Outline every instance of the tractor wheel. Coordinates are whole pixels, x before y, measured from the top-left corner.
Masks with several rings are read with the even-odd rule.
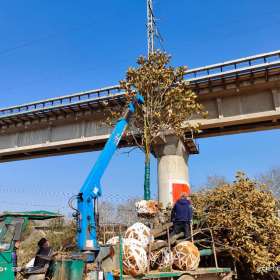
[[[195,280],[195,278],[189,275],[183,275],[179,277],[178,280]]]

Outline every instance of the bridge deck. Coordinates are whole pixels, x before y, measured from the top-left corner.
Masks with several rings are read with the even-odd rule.
[[[110,103],[114,103],[122,100],[122,96],[124,93],[117,85],[109,87],[86,91],[54,98],[47,99],[15,106],[0,109],[0,124],[8,124],[25,121],[36,118],[44,117],[47,115],[52,115],[61,112],[78,111],[87,108],[99,106],[106,106]],[[210,88],[218,84],[232,82],[239,82],[249,77],[253,79],[257,76],[269,75],[274,73],[278,74],[280,70],[280,50],[272,52],[244,58],[197,68],[185,71],[186,79],[190,84],[190,87],[194,89],[199,93],[200,88],[206,87]]]
[[[96,150],[102,149],[111,131],[110,127],[104,125],[104,109],[110,106],[114,106],[123,103],[124,92],[117,86],[87,91],[78,93],[0,109],[0,162],[62,154]],[[194,137],[204,137],[276,128],[280,127],[280,50],[272,52],[188,70],[185,73],[185,78],[189,83],[190,88],[196,92],[200,101],[209,113],[208,118],[202,120],[195,117],[192,121],[201,123],[202,132]],[[128,135],[120,142],[122,146],[132,145]],[[185,145],[189,146],[187,140]],[[187,138],[191,136],[187,134]]]

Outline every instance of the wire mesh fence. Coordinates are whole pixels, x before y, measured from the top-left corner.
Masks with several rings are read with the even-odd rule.
[[[0,212],[9,211],[19,211],[44,210],[55,211],[64,214],[67,219],[72,219],[72,211],[68,205],[68,201],[74,194],[73,192],[40,190],[40,188],[32,188],[28,189],[18,188],[9,188],[0,186]],[[98,201],[99,224],[104,225],[113,224],[130,225],[137,221],[137,216],[135,208],[135,202],[142,199],[140,196],[131,196],[123,194],[105,194]]]

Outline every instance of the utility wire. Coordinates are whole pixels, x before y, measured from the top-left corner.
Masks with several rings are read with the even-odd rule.
[[[17,202],[4,200],[0,200],[0,204],[16,205],[25,206],[39,207],[48,208],[64,209],[68,208],[63,206],[56,204],[57,205],[51,204],[52,205],[48,204],[35,203],[29,202]]]
[[[53,191],[43,191],[38,188],[28,189],[29,190],[20,189],[16,189],[6,188],[0,187],[0,193],[5,194],[11,194],[9,193],[18,194],[24,194],[31,193],[35,195],[38,195],[46,197],[56,197],[60,196],[67,198],[71,197],[76,194],[73,192]],[[115,200],[121,201],[125,201],[132,200],[138,195],[132,196],[121,194],[105,194],[101,197],[101,201],[110,200],[117,201]]]
[[[56,36],[61,35],[61,33],[65,32],[65,30],[63,31],[51,32],[51,33],[44,35],[38,37],[30,40],[25,41],[15,46],[0,50],[0,55],[2,55],[10,53],[19,49],[25,48],[33,45],[37,43]],[[88,28],[97,22],[90,22],[92,23],[88,23],[75,26],[68,29],[66,30],[68,31],[78,30],[77,31],[84,29],[84,28]]]
[[[61,72],[61,75],[56,76],[55,79],[46,78],[46,79],[42,77],[39,79],[35,80],[35,79],[23,82],[24,83],[20,85],[21,90],[23,89],[32,87],[35,83],[52,81],[58,79],[62,79],[60,78],[62,74]],[[95,65],[97,66],[92,66],[85,68],[85,66],[82,70],[83,75],[85,73],[93,72],[99,69],[100,72],[100,65]],[[63,71],[63,75],[67,76],[72,75],[77,73],[77,69],[75,67],[71,67],[73,68],[70,68],[65,71]],[[122,58],[124,59],[120,59],[116,65],[119,67],[120,66],[125,66],[130,60],[131,62],[130,58]],[[19,89],[11,88],[11,87],[5,90],[1,90],[7,93],[15,92]],[[79,90],[75,90],[75,92],[78,92]],[[68,94],[69,90],[65,93]],[[83,89],[82,89],[79,91],[83,91]]]

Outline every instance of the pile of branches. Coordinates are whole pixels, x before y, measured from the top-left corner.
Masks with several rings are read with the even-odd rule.
[[[273,195],[262,185],[255,181],[248,179],[244,173],[237,173],[235,181],[231,184],[223,184],[213,189],[207,190],[193,195],[192,199],[195,212],[199,219],[203,220],[209,227],[213,229],[214,239],[220,250],[226,249],[235,262],[239,273],[240,279],[280,279],[279,275],[280,271],[280,220],[277,214],[277,201]]]

